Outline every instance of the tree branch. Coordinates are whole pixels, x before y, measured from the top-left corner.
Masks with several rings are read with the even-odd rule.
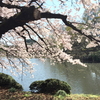
[[[0,7],[6,7],[10,9],[10,8],[13,9],[11,8],[23,9],[27,8],[27,7],[15,5],[7,4],[1,2],[0,5]]]
[[[56,19],[62,19],[62,20],[65,24],[66,25],[70,27],[74,30],[81,34],[82,35],[83,35],[90,39],[91,40],[93,40],[97,42],[100,42],[100,40],[98,40],[93,37],[89,35],[87,35],[83,32],[77,28],[73,25],[72,24],[72,23],[66,20],[67,16],[66,15],[56,14],[51,13],[47,12],[42,13],[37,9],[33,6],[32,6],[28,8],[26,8],[21,10],[21,12],[17,14],[12,17],[11,17],[7,20],[3,22],[0,26],[0,39],[2,36],[2,34],[4,34],[10,30],[16,28],[14,27],[22,26],[29,22],[30,21],[39,20],[41,18],[56,18],[54,19],[58,18]]]
[[[53,18],[62,19],[66,19],[68,17],[66,15],[56,14],[51,13],[47,12],[43,13],[41,13],[41,18]]]
[[[41,16],[41,18],[53,18],[62,19],[62,20],[65,24],[66,25],[72,28],[72,29],[76,31],[82,35],[86,36],[88,38],[92,41],[95,40],[93,41],[100,42],[100,40],[95,39],[93,36],[89,35],[87,35],[83,32],[73,25],[72,24],[72,23],[66,20],[67,16],[59,14],[54,14],[46,12],[47,13],[42,13]]]
[[[27,42],[26,41],[26,37],[22,35],[18,32],[15,30],[17,34],[21,37],[22,37],[22,40],[23,38],[25,45],[27,53],[28,51]]]
[[[71,22],[67,21],[65,20],[67,19],[62,19],[62,20],[65,24],[66,25],[70,27],[74,30],[81,34],[82,35],[86,36],[88,38],[92,41],[95,40],[93,41],[100,42],[100,40],[96,39],[92,36],[91,35],[87,35],[83,32],[77,28],[73,25],[72,24]]]

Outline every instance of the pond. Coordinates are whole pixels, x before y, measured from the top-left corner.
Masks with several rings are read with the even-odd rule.
[[[100,94],[100,63],[87,63],[88,67],[84,67],[79,65],[73,65],[69,63],[60,64],[50,65],[49,61],[47,61],[44,63],[38,59],[31,59],[31,61],[38,64],[37,66],[36,64],[34,68],[35,70],[34,74],[33,72],[34,78],[31,77],[31,74],[28,73],[25,77],[23,74],[23,80],[21,80],[22,75],[18,75],[17,77],[15,76],[13,76],[14,79],[21,84],[22,84],[22,85],[24,89],[24,91],[29,91],[29,86],[33,81],[40,80],[44,80],[50,78],[55,78],[60,80],[63,81],[67,82],[71,87],[71,93],[76,94]],[[11,73],[5,70],[2,71],[5,73],[11,75]],[[1,69],[0,72],[2,72]]]

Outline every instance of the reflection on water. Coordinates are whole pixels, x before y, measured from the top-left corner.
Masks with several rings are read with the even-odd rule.
[[[31,59],[31,61],[36,63],[39,64],[34,66],[36,67],[34,67],[36,71],[32,74],[34,74],[34,78],[33,79],[29,73],[28,72],[27,76],[23,76],[23,81],[21,81],[21,75],[16,76],[18,77],[13,76],[16,80],[17,81],[21,84],[23,85],[25,91],[27,91],[30,89],[28,88],[30,84],[34,81],[39,80],[44,80],[50,78],[54,78],[59,79],[63,81],[65,81],[70,85],[72,89],[71,91],[72,93],[76,93],[81,94],[79,93],[90,94],[100,94],[100,64],[98,63],[87,63],[88,67],[83,67],[79,65],[73,65],[69,63],[64,64],[60,64],[52,65],[52,67],[48,61],[46,63],[42,63],[40,60],[36,59]],[[4,70],[6,71],[3,72],[11,75],[8,71]]]

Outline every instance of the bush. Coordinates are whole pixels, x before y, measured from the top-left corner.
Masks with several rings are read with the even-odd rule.
[[[16,89],[12,87],[9,89],[9,92],[16,92]]]
[[[11,76],[3,73],[0,73],[0,86],[3,87],[8,88],[12,88],[12,87],[16,89],[22,90],[23,89],[22,86],[23,85],[21,85],[14,80]]]
[[[48,79],[44,81],[36,81],[32,83],[29,87],[32,92],[46,93],[54,94],[59,90],[63,90],[68,94],[70,94],[71,87],[65,82],[63,81],[61,81],[57,79]]]
[[[65,97],[67,94],[64,90],[58,90],[55,95],[56,96],[61,96]]]
[[[44,81],[36,81],[32,83],[31,84],[29,87],[31,91],[32,92],[37,93],[37,92],[41,93],[42,92],[42,88],[40,88],[44,86],[43,85]]]

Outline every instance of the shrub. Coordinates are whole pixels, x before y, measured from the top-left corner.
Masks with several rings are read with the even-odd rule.
[[[22,86],[23,85],[21,85],[14,80],[11,76],[3,73],[0,73],[0,86],[2,87],[11,88],[12,87],[16,89],[22,90],[23,89]]]
[[[67,94],[64,90],[58,90],[55,95],[56,96],[61,96],[65,97]]]
[[[29,88],[30,88],[30,91],[31,89],[33,93],[36,89],[38,91],[36,92],[43,93],[47,93],[54,94],[59,90],[63,90],[68,94],[70,94],[71,87],[65,82],[63,81],[61,81],[57,79],[48,79],[44,81],[36,81],[31,84]]]
[[[9,92],[16,92],[16,89],[12,87],[9,89]]]
[[[36,88],[34,87],[40,88],[44,81],[36,81],[34,82],[30,85],[30,89]]]

